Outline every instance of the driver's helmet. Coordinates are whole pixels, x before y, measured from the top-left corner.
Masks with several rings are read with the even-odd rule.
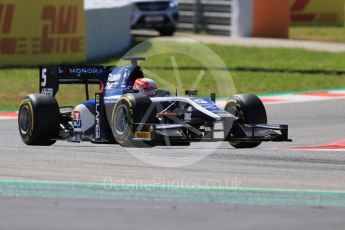
[[[151,79],[147,78],[137,78],[133,86],[134,91],[135,90],[139,90],[142,93],[147,94],[145,95],[151,96],[153,93],[157,88],[157,83]]]

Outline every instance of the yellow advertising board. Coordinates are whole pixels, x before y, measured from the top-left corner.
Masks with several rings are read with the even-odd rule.
[[[344,26],[344,0],[290,0],[291,8],[291,25],[325,25]]]
[[[73,62],[86,60],[86,45],[85,18],[83,4],[83,0],[0,0],[0,66],[5,66],[16,65],[20,66],[25,65],[32,65]]]

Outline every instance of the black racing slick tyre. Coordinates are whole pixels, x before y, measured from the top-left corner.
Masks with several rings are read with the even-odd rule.
[[[149,131],[149,127],[142,125],[138,125],[138,123],[144,124],[145,123],[150,123],[153,121],[155,112],[151,106],[152,103],[150,98],[143,94],[124,94],[118,101],[114,107],[111,118],[111,127],[114,138],[121,146],[126,147],[152,147],[151,143],[147,142],[133,141],[136,131]]]
[[[58,103],[54,97],[50,95],[38,94],[31,94],[24,97],[19,108],[18,121],[19,132],[22,139],[24,143],[28,145],[49,146],[56,142],[53,138],[57,138],[59,133],[60,127],[60,115]]]
[[[243,94],[237,95],[231,97],[228,101],[225,107],[225,110],[233,115],[238,118],[237,122],[241,124],[267,124],[267,116],[265,108],[262,102],[256,95],[248,94]],[[259,146],[262,142],[230,142],[231,145],[236,148],[254,148]]]

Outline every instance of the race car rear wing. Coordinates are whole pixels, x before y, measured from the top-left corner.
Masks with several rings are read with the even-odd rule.
[[[43,94],[50,94],[55,96],[59,89],[60,84],[85,84],[85,91],[87,100],[89,99],[89,95],[88,84],[99,84],[104,87],[106,83],[108,76],[111,72],[114,67],[112,66],[47,66],[43,67],[40,67],[40,73],[39,92]]]

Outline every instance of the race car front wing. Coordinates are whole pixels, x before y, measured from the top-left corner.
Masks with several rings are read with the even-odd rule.
[[[153,141],[158,142],[166,140],[166,138],[173,142],[217,142],[221,141],[238,142],[292,142],[292,140],[288,138],[288,125],[257,124],[235,124],[233,128],[228,132],[223,129],[215,129],[213,124],[207,124],[202,128],[198,129],[186,123],[182,124],[136,124],[139,126],[150,126],[149,131],[139,131],[135,133],[134,141]],[[216,133],[223,133],[223,137],[217,137]]]

